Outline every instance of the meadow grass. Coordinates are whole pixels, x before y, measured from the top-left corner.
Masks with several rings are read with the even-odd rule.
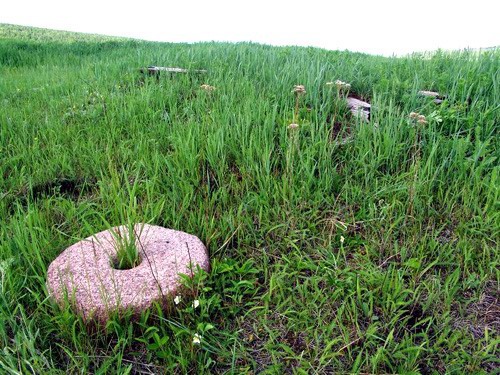
[[[468,51],[390,58],[308,48],[219,43],[173,44],[97,37],[0,24],[0,372],[10,374],[127,373],[486,373],[499,371],[499,161],[500,52],[494,50],[479,54]],[[47,297],[46,267],[68,246],[97,232],[134,221],[151,223],[195,234],[208,246],[212,270],[185,281],[191,293],[166,311],[154,307],[133,323],[125,317],[112,319],[104,329],[87,326],[68,309],[60,309]],[[339,79],[352,84],[351,92],[372,102],[372,112],[369,124],[351,117],[343,99],[325,83]],[[206,75],[162,75],[159,79],[141,76],[139,68],[152,65],[209,70]],[[448,97],[440,107],[416,94],[423,89],[439,91]],[[429,123],[418,127],[407,117],[412,110],[424,114]],[[296,105],[293,85],[304,85],[307,91]],[[214,92],[201,89],[202,83],[215,86]],[[194,334],[201,336],[201,344],[193,343]]]

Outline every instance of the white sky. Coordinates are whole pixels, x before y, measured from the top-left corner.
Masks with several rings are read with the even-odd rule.
[[[177,42],[216,41],[251,41],[276,45],[291,45],[314,46],[329,49],[346,49],[384,55],[401,54],[417,51],[490,47],[500,45],[499,0],[397,0],[345,0],[341,1],[313,0],[294,1],[258,0],[243,1],[213,0],[116,1],[112,0],[0,0],[0,22],[73,31],[132,37],[150,40]]]

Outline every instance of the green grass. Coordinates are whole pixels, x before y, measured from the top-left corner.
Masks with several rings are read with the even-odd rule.
[[[218,43],[174,44],[94,37],[0,24],[0,372],[9,374],[120,373],[422,373],[487,373],[499,370],[499,157],[500,51],[462,52],[393,58],[307,48]],[[154,307],[135,322],[116,318],[102,330],[86,326],[70,310],[58,308],[48,297],[45,283],[47,267],[66,247],[103,229],[143,221],[195,234],[208,246],[213,269],[185,282],[191,292],[165,313]],[[351,92],[370,100],[373,107],[370,124],[351,119],[342,98],[324,83],[338,79],[351,83]],[[181,75],[142,79],[138,69],[147,65],[174,66],[208,70],[207,75]],[[299,99],[298,129],[287,129],[295,116],[296,98],[291,91],[296,84],[305,85],[307,93]],[[440,107],[416,94],[421,89],[436,90],[448,96]],[[413,111],[426,115],[429,124],[416,127],[407,116]],[[201,346],[191,343],[195,333],[202,335]],[[217,87],[212,93],[200,89],[202,83]],[[201,302],[197,310],[191,306],[194,298]]]
[[[126,225],[127,231],[128,232],[124,233],[118,231],[112,235],[115,237],[115,243],[117,247],[116,259],[111,259],[113,268],[121,270],[125,270],[134,268],[140,264],[142,260],[139,254],[136,244],[136,236],[133,225]]]

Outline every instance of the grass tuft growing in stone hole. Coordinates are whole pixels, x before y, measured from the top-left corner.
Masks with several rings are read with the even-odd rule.
[[[113,268],[120,270],[126,270],[134,268],[138,266],[142,262],[136,242],[137,238],[133,225],[127,225],[127,228],[124,234],[118,230],[115,238],[117,249],[116,255],[111,261]]]

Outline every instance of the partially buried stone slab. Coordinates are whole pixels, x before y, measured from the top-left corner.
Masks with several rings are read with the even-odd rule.
[[[422,96],[434,97],[438,97],[441,95],[437,92],[425,90],[422,90],[417,93]]]
[[[209,270],[209,260],[206,248],[197,237],[183,232],[147,224],[136,224],[134,228],[135,242],[140,262],[135,268],[123,270],[113,268],[117,257],[117,249],[121,239],[129,235],[127,227],[123,226],[100,232],[77,243],[64,250],[48,267],[47,285],[50,296],[60,305],[69,303],[76,312],[82,316],[85,321],[95,320],[105,324],[111,313],[129,310],[136,314],[148,308],[155,302],[162,302],[167,296],[175,294],[181,285],[181,274],[192,276],[198,266],[205,270]]]
[[[347,104],[350,110],[353,115],[354,116],[368,122],[370,118],[370,115],[371,105],[368,103],[353,97],[347,97]]]
[[[162,72],[175,74],[173,73],[194,73],[198,74],[207,73],[207,71],[203,69],[192,69],[190,70],[182,68],[174,67],[151,66],[150,66],[146,68],[141,68],[140,71],[141,73],[146,74],[146,73],[150,75],[157,76]]]
[[[434,102],[437,104],[441,104],[443,102],[444,98],[440,93],[432,91],[424,90],[422,90],[418,92],[419,95],[425,97],[429,97],[434,98]]]

